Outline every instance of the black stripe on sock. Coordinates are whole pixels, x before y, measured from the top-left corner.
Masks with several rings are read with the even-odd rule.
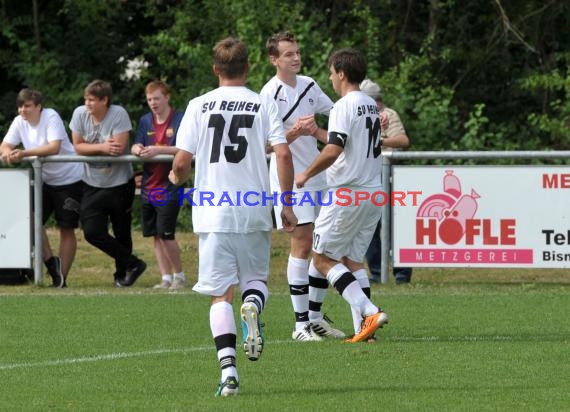
[[[307,284],[305,285],[289,285],[290,295],[305,295],[309,293],[309,285]]]
[[[309,285],[312,287],[323,289],[327,289],[329,284],[328,283],[328,279],[324,278],[309,276]]]
[[[265,297],[262,292],[256,289],[246,289],[242,294],[242,302],[245,302],[248,298],[249,296],[253,295],[258,296],[261,302],[263,307],[259,308],[258,306],[258,311],[260,314],[262,310],[265,305]],[[249,300],[251,301],[257,305],[259,305],[258,304],[254,298],[253,300]]]
[[[308,312],[305,312],[301,313],[295,312],[295,318],[296,322],[307,322],[309,321]]]
[[[356,281],[356,279],[352,273],[350,272],[344,272],[340,277],[335,283],[334,285],[333,285],[340,295],[342,295],[344,290],[351,283]]]
[[[319,312],[321,311],[322,303],[323,302],[317,302],[310,300],[309,303],[309,309],[310,311]]]
[[[362,288],[362,290],[368,299],[372,298],[371,297],[371,291],[370,287],[366,287]]]
[[[236,334],[230,333],[226,334],[224,334],[214,337],[214,341],[216,348],[217,352],[218,351],[225,348],[235,348],[236,346]]]

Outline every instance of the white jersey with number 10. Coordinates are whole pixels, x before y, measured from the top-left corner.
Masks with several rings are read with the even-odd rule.
[[[344,150],[334,164],[327,169],[327,183],[331,188],[346,186],[352,186],[370,188],[381,187],[381,164],[380,125],[379,112],[375,101],[364,93],[360,91],[353,91],[348,93],[336,102],[330,114],[328,127],[329,139],[333,132],[345,137],[345,143]]]

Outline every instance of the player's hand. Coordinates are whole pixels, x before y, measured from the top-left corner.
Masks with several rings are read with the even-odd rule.
[[[136,144],[132,147],[131,152],[132,154],[138,156],[140,156],[142,151],[144,148],[145,147],[141,144]]]
[[[15,149],[11,151],[9,155],[9,162],[19,162],[24,158],[24,154],[23,150],[19,149]]]
[[[380,114],[381,127],[384,131],[385,130],[389,127],[389,119],[387,114],[385,111],[381,111]]]
[[[317,131],[319,128],[315,121],[315,119],[314,115],[310,115],[308,116],[300,117],[298,120],[305,135],[314,135]]]
[[[281,211],[281,217],[282,221],[283,229],[286,232],[292,232],[295,228],[297,224],[298,221],[296,216],[295,215],[291,206],[283,206],[282,210]]]
[[[172,169],[169,173],[168,178],[170,182],[176,186],[178,186],[182,184],[183,182],[182,183],[176,174],[175,174],[173,170]]]
[[[148,158],[153,157],[159,154],[159,150],[154,146],[145,146],[147,147],[143,147],[139,153],[139,156],[143,158]]]
[[[2,152],[0,154],[0,161],[5,164],[10,164],[10,150],[2,150]]]
[[[121,144],[118,141],[111,137],[106,141],[103,144],[105,148],[105,150],[104,150],[108,155],[113,156],[119,156],[123,154],[123,148]]]
[[[307,174],[303,172],[298,174],[297,174],[294,179],[295,184],[297,188],[303,188],[306,182],[309,178]]]

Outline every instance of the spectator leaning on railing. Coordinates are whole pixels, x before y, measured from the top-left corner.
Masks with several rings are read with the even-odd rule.
[[[155,254],[159,269],[161,273],[161,282],[153,287],[157,289],[177,290],[188,286],[182,267],[179,246],[175,238],[176,224],[180,207],[179,203],[178,188],[168,180],[168,175],[171,169],[172,162],[144,162],[141,188],[141,200],[142,228],[144,237],[153,237]],[[177,132],[184,113],[170,107],[170,89],[163,81],[155,80],[148,83],[145,89],[146,100],[151,111],[141,117],[139,123],[134,144],[131,149],[131,153],[142,158],[151,158],[157,155],[166,154],[174,155],[178,150],[175,145]],[[158,196],[159,204],[153,203],[154,195]],[[162,202],[163,198],[168,201]]]
[[[84,167],[84,177],[85,187],[81,205],[80,218],[85,237],[88,242],[113,258],[115,263],[114,283],[116,287],[125,287],[133,285],[146,268],[146,263],[132,254],[131,214],[135,191],[132,164],[122,162],[85,162]],[[119,156],[129,153],[129,132],[132,127],[129,116],[123,107],[111,104],[112,90],[110,83],[100,80],[94,80],[84,90],[85,104],[74,110],[70,124],[74,146],[79,155],[92,156]],[[108,227],[110,220],[114,236],[109,235]]]
[[[60,232],[59,256],[54,255],[44,228],[42,257],[52,279],[52,286],[58,288],[66,287],[66,279],[74,259],[77,245],[75,233],[79,220],[79,209],[82,193],[82,166],[78,163],[45,163],[42,168],[43,185],[42,190],[43,212],[42,221],[44,225],[52,213]],[[0,146],[2,163],[20,162],[25,156],[74,155],[75,151],[69,139],[62,120],[55,110],[43,107],[43,99],[40,91],[25,88],[18,93],[16,101],[19,113],[13,121]],[[16,148],[22,143],[23,149]]]

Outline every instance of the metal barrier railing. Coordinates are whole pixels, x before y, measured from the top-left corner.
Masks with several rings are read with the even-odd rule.
[[[57,155],[44,157],[32,157],[23,159],[32,164],[34,175],[34,243],[32,254],[34,261],[34,279],[35,283],[41,282],[43,274],[42,266],[43,262],[42,255],[43,240],[42,233],[42,163],[47,162],[106,162],[119,163],[128,162],[135,163],[172,161],[173,155],[161,155],[151,158],[145,159],[132,155],[126,155],[117,157],[103,156]],[[570,159],[570,151],[469,151],[449,152],[427,151],[423,152],[401,151],[394,151],[383,155],[382,176],[384,190],[389,198],[391,194],[392,160],[408,160],[419,159],[423,160],[468,159],[490,160],[499,159]],[[390,235],[391,219],[391,205],[388,201],[382,214],[380,235],[381,241],[381,283],[388,283],[388,272],[392,242]]]
[[[171,161],[174,155],[159,155],[152,158],[145,159],[132,155],[126,155],[117,157],[105,156],[91,156],[69,155],[58,155],[54,156],[25,158],[24,160],[31,162],[33,168],[34,174],[34,242],[32,254],[34,261],[34,283],[38,284],[42,281],[43,273],[43,260],[42,256],[43,246],[43,235],[42,215],[43,211],[42,198],[42,188],[43,184],[42,173],[42,163],[47,162],[93,162],[130,163]]]

